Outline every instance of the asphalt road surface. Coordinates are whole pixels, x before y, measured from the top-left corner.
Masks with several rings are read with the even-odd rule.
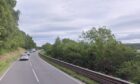
[[[5,75],[1,78],[0,83],[1,84],[84,84],[78,80],[74,78],[72,78],[72,77],[57,69],[48,63],[43,60],[38,56],[38,52],[33,52],[35,53],[32,53],[29,60],[27,61],[16,61],[11,67]]]

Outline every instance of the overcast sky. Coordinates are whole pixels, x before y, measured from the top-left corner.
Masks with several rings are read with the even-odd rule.
[[[95,27],[108,26],[106,27],[112,30],[112,31],[115,35],[117,39],[123,42],[128,43],[133,43],[140,42],[140,0],[18,0],[17,7],[15,7],[21,11],[21,12],[19,24],[20,29],[31,35],[37,44],[37,45],[41,45],[47,42],[53,43],[56,37],[59,36],[62,38],[70,38],[76,40],[78,40],[78,38],[82,31],[85,31],[93,27]]]

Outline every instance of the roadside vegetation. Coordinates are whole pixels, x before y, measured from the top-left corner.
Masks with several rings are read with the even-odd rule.
[[[0,77],[2,75],[4,71],[8,68],[10,64],[16,60],[17,60],[17,59],[25,50],[21,48],[16,49],[18,50],[11,51],[11,52],[0,55]]]
[[[17,59],[18,55],[19,57],[21,53],[24,52],[24,49],[28,49],[36,47],[36,45],[32,39],[32,37],[31,37],[24,32],[20,30],[19,31],[18,24],[19,16],[20,12],[19,10],[15,10],[14,8],[16,5],[16,0],[0,0],[0,74],[7,69],[7,68],[10,64],[12,62]]]
[[[63,39],[57,38],[54,44],[46,43],[43,47],[45,54],[58,59],[84,67],[96,71],[104,73],[110,75],[114,76],[119,77],[126,80],[131,81],[137,84],[140,84],[140,54],[136,52],[138,51],[137,50],[132,48],[125,45],[119,41],[117,41],[115,37],[111,32],[110,30],[105,28],[106,27],[102,27],[97,29],[95,28],[93,28],[89,30],[82,33],[79,39],[80,39],[79,41],[75,41],[67,38]]]
[[[15,10],[14,8],[16,5],[16,0],[0,0],[0,54],[1,54],[11,51],[15,50],[19,47],[24,47],[22,48],[28,49],[36,46],[37,45],[33,42],[32,37],[31,37],[23,32],[24,31],[19,30],[18,25],[19,16],[20,12],[19,10]]]

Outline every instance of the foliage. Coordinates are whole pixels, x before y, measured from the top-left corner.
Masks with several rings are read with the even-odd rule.
[[[25,34],[24,32],[19,30],[18,27],[18,23],[20,11],[18,10],[14,10],[14,8],[16,4],[16,0],[0,0],[0,54],[2,54],[4,50],[5,51],[9,51],[15,49],[19,48],[17,47],[21,47],[28,48],[35,47],[35,44],[30,36]],[[30,47],[29,45],[30,43]]]
[[[55,58],[63,60],[80,66],[88,68],[94,70],[98,71],[111,75],[117,76],[127,80],[131,80],[139,83],[140,77],[135,73],[139,73],[139,69],[139,63],[135,63],[136,59],[137,61],[139,56],[136,51],[136,50],[130,47],[126,46],[120,42],[116,40],[115,36],[112,34],[110,30],[105,28],[106,27],[102,27],[97,29],[95,28],[93,28],[85,32],[84,31],[80,37],[82,40],[78,42],[68,39],[62,39],[61,41],[59,37],[58,37],[53,45],[48,43],[43,46],[43,48],[47,54]],[[135,61],[131,63],[138,67],[138,69],[135,70],[134,68],[135,75],[134,73],[130,72],[133,68],[134,67],[129,64],[129,62],[133,61]],[[127,75],[127,73],[130,73],[130,75]],[[121,75],[119,74],[123,74],[123,76]],[[128,78],[126,77],[131,76]],[[130,69],[130,71],[129,70],[126,69]]]
[[[18,59],[20,55],[24,52],[25,52],[25,50],[21,48],[16,49],[18,50],[11,51],[2,55],[2,57],[0,54],[0,59],[1,57],[0,62],[0,76],[5,72],[3,71],[7,71],[6,70],[12,62],[16,61],[17,59],[17,57]]]
[[[118,71],[119,76],[122,78],[129,80],[132,80],[130,81],[137,83],[135,84],[140,84],[140,62],[138,61],[127,61],[129,62],[125,62],[121,65],[119,70]]]

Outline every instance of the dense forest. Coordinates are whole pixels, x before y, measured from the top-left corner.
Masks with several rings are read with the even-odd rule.
[[[80,39],[79,41],[75,41],[70,39],[64,38],[66,39],[61,39],[58,37],[55,42],[54,44],[46,43],[43,47],[44,50],[47,55],[64,61],[78,65],[83,67],[88,68],[92,70],[98,71],[106,74],[111,75],[122,78],[123,79],[131,81],[137,83],[135,84],[140,84],[140,57],[139,53],[136,52],[136,49],[134,49],[121,43],[121,42],[116,40],[115,36],[111,33],[112,32],[104,27],[103,27],[96,29],[97,28],[93,28],[85,32],[83,32],[79,38]]]
[[[25,33],[23,31],[19,30],[18,25],[19,16],[20,12],[19,10],[15,10],[14,8],[16,5],[16,0],[0,0],[0,54],[2,54],[2,53],[16,49],[19,47],[22,47],[28,49],[35,47],[36,45],[32,39],[32,37],[31,37]]]

